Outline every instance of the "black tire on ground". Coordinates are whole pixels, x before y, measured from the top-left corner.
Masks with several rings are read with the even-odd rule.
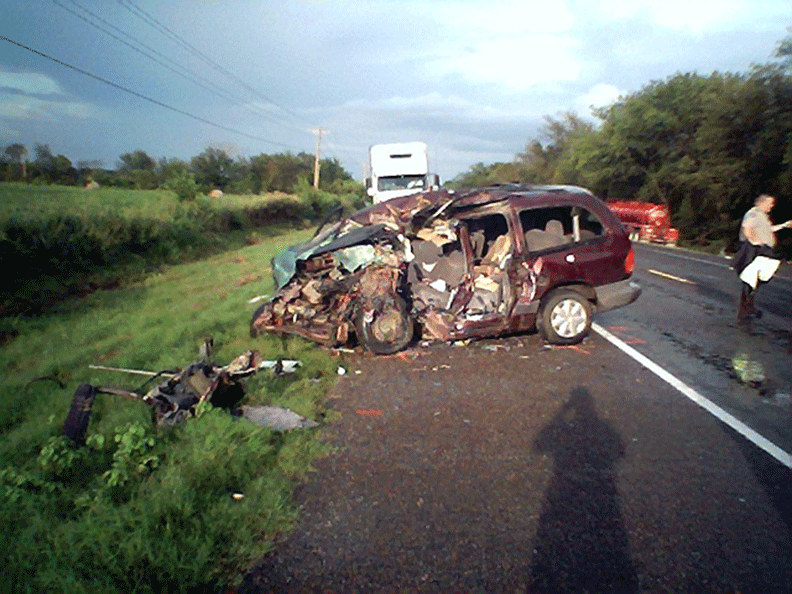
[[[358,308],[355,321],[355,326],[358,339],[366,349],[375,354],[393,354],[405,348],[413,339],[414,324],[408,312],[405,301],[399,295],[391,294],[377,300],[376,304],[361,304]]]
[[[89,384],[83,383],[78,386],[74,394],[68,415],[63,426],[63,434],[78,445],[84,445],[86,440],[86,433],[90,421],[92,405],[96,395],[96,389]]]
[[[561,289],[552,292],[544,301],[537,319],[537,329],[544,339],[551,344],[567,345],[578,344],[589,334],[592,322],[592,304],[582,295],[574,290],[566,289]]]

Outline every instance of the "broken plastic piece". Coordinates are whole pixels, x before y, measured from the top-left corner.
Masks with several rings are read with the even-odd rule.
[[[280,431],[295,429],[313,428],[319,426],[319,423],[288,409],[275,406],[253,406],[243,405],[240,409],[242,416],[258,425]]]
[[[280,359],[276,360],[270,360],[262,361],[259,364],[258,369],[271,369],[277,374],[289,374],[295,372],[297,367],[301,367],[301,362],[298,360],[283,360]]]

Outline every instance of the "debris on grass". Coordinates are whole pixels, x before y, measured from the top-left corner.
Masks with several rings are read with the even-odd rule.
[[[142,389],[138,391],[129,391],[111,387],[100,387],[85,383],[77,387],[62,431],[64,435],[78,445],[84,445],[95,395],[99,393],[119,396],[141,401],[152,407],[156,426],[170,426],[196,416],[196,407],[205,401],[214,406],[228,409],[236,416],[241,416],[261,425],[278,430],[313,427],[319,424],[287,409],[271,406],[245,406],[232,410],[243,398],[245,393],[241,380],[254,374],[262,369],[268,369],[278,376],[293,372],[302,364],[296,360],[262,360],[260,353],[255,350],[246,351],[225,366],[218,366],[212,360],[212,339],[207,339],[201,347],[198,361],[183,369],[154,372],[142,370],[91,365],[92,369],[148,376],[146,383],[158,378],[164,380],[144,393]]]
[[[277,431],[285,431],[295,429],[301,429],[318,427],[319,423],[288,409],[275,406],[253,406],[243,405],[237,410],[241,412],[242,417],[260,426],[270,428]]]

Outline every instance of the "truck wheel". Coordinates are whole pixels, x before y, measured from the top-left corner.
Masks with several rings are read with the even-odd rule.
[[[373,303],[364,303],[358,309],[355,322],[356,331],[360,342],[366,349],[375,354],[393,354],[405,348],[413,338],[413,321],[408,313],[405,301],[399,296],[391,294]]]
[[[545,340],[551,344],[570,345],[580,343],[589,333],[592,321],[592,304],[583,296],[574,290],[559,290],[552,293],[543,304],[537,319],[538,330]]]

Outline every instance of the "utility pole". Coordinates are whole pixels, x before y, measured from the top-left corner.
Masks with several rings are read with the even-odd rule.
[[[316,130],[311,131],[317,135],[317,140],[315,160],[314,167],[314,179],[313,184],[314,188],[318,189],[319,187],[320,159],[321,141],[323,131],[320,127]]]

